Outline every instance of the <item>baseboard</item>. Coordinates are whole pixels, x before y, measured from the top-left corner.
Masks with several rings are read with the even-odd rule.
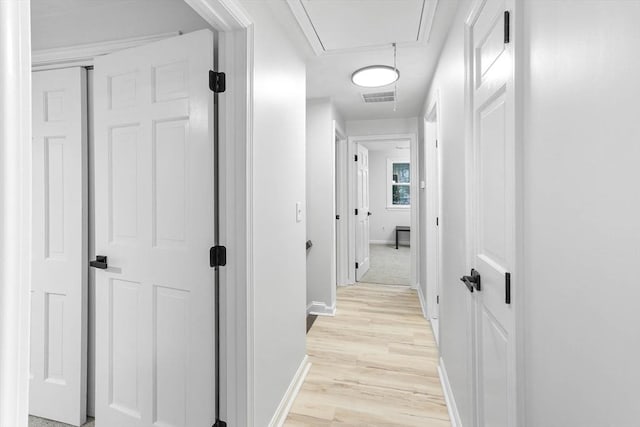
[[[284,424],[294,402],[298,394],[311,367],[311,363],[307,355],[305,355],[287,390],[284,395],[276,411],[269,424],[269,427],[282,427]]]
[[[432,319],[427,319],[429,320],[436,344],[439,350],[439,337],[440,339],[439,332],[439,319],[437,318],[430,318]]]
[[[453,427],[462,427],[462,424],[458,410],[452,390],[449,381],[446,369],[442,358],[440,358],[438,369],[440,380],[442,386],[447,407],[452,426]]]
[[[335,304],[329,308],[325,303],[319,302],[314,301],[307,306],[307,314],[323,316],[335,316],[336,309]]]
[[[352,286],[356,284],[356,282],[349,280],[346,282],[338,284],[338,287],[348,287]]]
[[[423,315],[425,319],[429,319],[427,313],[427,307],[425,297],[424,297],[422,289],[418,283],[417,290],[417,291]]]

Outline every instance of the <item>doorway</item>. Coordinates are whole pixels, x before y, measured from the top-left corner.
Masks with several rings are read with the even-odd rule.
[[[344,286],[349,283],[348,274],[348,216],[347,165],[347,139],[337,129],[334,121],[335,155],[335,195],[336,217],[336,234],[335,238],[336,246],[336,282],[337,286]]]
[[[187,83],[191,80],[208,80],[208,70],[213,69],[213,34],[208,29],[98,57],[87,87],[87,69],[80,67],[34,72],[34,231],[44,226],[42,233],[34,232],[31,385],[30,414],[75,425],[83,425],[88,410],[104,425],[146,425],[160,419],[187,426],[213,421],[211,407],[214,398],[213,335],[198,325],[214,323],[213,272],[205,257],[216,238],[209,219],[214,217],[213,173],[212,94]],[[92,217],[87,216],[87,138],[92,142]],[[87,271],[87,242],[95,243],[97,255],[91,263],[92,298],[88,300]],[[143,370],[145,358],[153,358],[153,371]],[[87,109],[87,93],[91,93],[91,109]],[[89,237],[87,222],[95,233]]]
[[[439,109],[438,96],[436,100],[430,107],[424,120],[424,158],[420,160],[424,161],[425,191],[425,209],[423,213],[425,229],[421,237],[424,241],[426,263],[423,276],[426,281],[426,290],[423,303],[426,307],[426,315],[431,323],[436,341],[439,341],[439,313],[441,278],[442,274],[441,239],[442,218],[441,209],[441,143],[439,139]],[[420,289],[421,294],[424,289]]]
[[[417,174],[415,166],[415,136],[411,134],[405,135],[387,135],[350,138],[351,149],[354,153],[352,159],[352,180],[351,190],[354,218],[354,229],[350,236],[353,240],[353,276],[355,281],[370,283],[416,287],[417,269],[416,257],[418,250],[416,242],[418,201],[417,196]]]
[[[105,38],[110,41],[82,45],[62,44],[63,48],[53,47],[35,51],[30,55],[30,28],[34,28],[33,7],[26,1],[12,4],[2,10],[17,24],[4,30],[3,44],[9,49],[6,65],[16,72],[9,74],[6,83],[15,85],[18,91],[7,93],[8,99],[12,104],[21,106],[13,116],[6,115],[7,110],[3,110],[3,119],[14,118],[7,126],[8,130],[26,138],[32,134],[30,115],[36,112],[27,98],[32,94],[30,72],[71,67],[92,66],[94,58],[109,52],[141,45],[145,41],[163,39],[178,33],[117,39],[120,31],[139,30],[140,25],[110,25],[104,13],[94,14],[102,25],[116,32],[115,36]],[[11,192],[2,192],[2,199],[11,203],[10,208],[19,208],[25,219],[18,222],[6,217],[3,226],[11,226],[23,239],[15,239],[25,249],[16,254],[16,264],[22,266],[11,271],[11,276],[17,285],[15,295],[1,302],[6,321],[16,325],[11,331],[2,331],[2,343],[11,342],[16,351],[14,364],[3,365],[2,373],[6,392],[0,398],[3,410],[0,416],[3,425],[22,425],[26,423],[29,406],[28,385],[30,379],[29,346],[25,344],[31,337],[29,323],[25,318],[30,315],[31,277],[32,254],[30,245],[23,242],[32,235],[32,197],[23,197],[18,202]],[[247,107],[252,99],[251,81],[239,78],[230,85],[233,89],[222,101],[226,108],[222,110],[224,142],[234,149],[225,148],[221,154],[225,159],[221,172],[227,183],[221,193],[228,198],[222,224],[223,236],[228,236],[231,230],[240,233],[247,232],[250,216],[244,222],[245,205],[236,201],[252,189],[234,184],[232,178],[247,176],[245,150],[250,144],[246,137],[253,129],[247,113]],[[247,14],[232,5],[211,0],[189,0],[187,9],[212,28],[219,28],[224,36],[220,41],[220,66],[230,73],[247,73],[250,67],[252,42],[251,21]],[[244,375],[250,367],[233,362],[237,358],[248,357],[253,348],[231,342],[224,354],[235,367],[227,376],[231,393],[226,403],[234,408],[226,412],[226,418],[243,425],[250,402],[235,390],[235,375]],[[253,284],[239,279],[245,286],[240,295],[223,295],[234,309],[234,315],[227,318],[226,326],[232,335],[245,336],[252,334],[252,330],[246,319],[249,315],[245,295],[251,298]],[[8,188],[31,196],[32,166],[32,144],[21,144],[20,150],[13,151],[7,161],[13,161],[22,167],[11,171],[12,183]],[[50,142],[49,158],[55,167],[48,169],[56,179],[51,179],[51,184],[60,183],[61,160],[65,159],[64,149],[60,150],[60,141],[53,137]],[[226,269],[232,277],[246,277],[243,267],[247,248],[243,241],[233,245],[238,261]],[[63,304],[56,304],[62,295],[50,293],[49,306],[57,310],[44,311],[52,318],[58,318]],[[51,108],[44,111],[53,118],[61,110],[55,102],[58,91],[50,92]],[[48,10],[68,7],[69,2],[39,2]],[[59,27],[50,25],[57,35],[68,38],[79,25],[69,25],[68,31],[58,31]],[[44,330],[51,338],[59,338],[60,326]],[[175,22],[176,14],[164,14],[165,21]],[[233,211],[239,218],[229,222],[227,210]],[[60,253],[62,246],[49,248],[48,254]],[[56,208],[49,211],[59,214],[62,203],[58,199]],[[86,8],[69,8],[75,13],[86,13]],[[146,15],[154,12],[143,6],[139,12]],[[54,358],[52,368],[59,368],[61,359]],[[60,373],[60,369],[51,369],[46,365],[44,369],[52,373]],[[116,2],[104,1],[101,6],[116,6]],[[184,2],[167,2],[168,5],[184,6]],[[233,197],[226,196],[226,191],[235,191]],[[207,75],[202,86],[208,86],[209,79]],[[18,311],[7,309],[11,306],[20,307]],[[60,243],[59,239],[50,239],[49,242]],[[223,112],[234,110],[233,116]],[[103,34],[94,30],[90,35]],[[229,51],[240,55],[225,55]],[[52,22],[48,15],[44,22]],[[61,216],[50,215],[51,220]],[[93,2],[89,7],[93,7],[99,2]],[[58,22],[60,14],[54,13]],[[61,194],[52,190],[49,194]],[[208,252],[204,258],[209,261]]]
[[[184,35],[165,35],[112,43],[114,52],[87,59],[92,65],[66,68],[67,63],[49,64],[33,73],[34,175],[34,209],[32,342],[30,414],[78,426],[95,413],[102,425],[167,422],[184,426],[215,422],[214,337],[202,324],[214,326],[213,270],[209,264],[209,250],[214,244],[214,153],[213,94],[209,87],[209,70],[214,69],[214,34],[207,29]],[[144,369],[148,357],[153,358],[153,370]],[[89,258],[93,267],[87,275]]]

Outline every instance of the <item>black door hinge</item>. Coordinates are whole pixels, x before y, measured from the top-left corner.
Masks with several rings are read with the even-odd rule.
[[[436,139],[435,143],[435,147],[438,148],[438,140]]]
[[[505,10],[504,15],[504,43],[506,44],[510,43],[510,12]]]
[[[226,266],[227,261],[226,252],[226,247],[222,246],[215,246],[210,248],[210,267],[215,267]]]
[[[439,304],[439,295],[437,295],[436,300],[437,300],[436,303]]]
[[[358,215],[358,209],[355,209],[355,215]]]
[[[436,220],[436,225],[439,226],[439,217],[437,217]]]
[[[506,273],[505,274],[505,303],[507,304],[511,304],[511,277],[509,272],[508,272]]]
[[[340,220],[340,215],[336,215],[336,220]]]
[[[355,264],[355,268],[358,269],[359,268],[359,264],[357,261]]]
[[[216,72],[210,69],[209,74],[209,84],[210,90],[216,93],[221,93],[225,92],[226,88],[226,76],[224,72]]]
[[[358,159],[358,155],[355,155],[354,157],[354,161],[356,161],[357,163]]]
[[[212,427],[227,427],[227,423],[223,421],[219,420],[218,419]]]

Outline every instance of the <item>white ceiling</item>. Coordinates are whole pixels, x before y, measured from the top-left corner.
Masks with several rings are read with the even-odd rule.
[[[75,9],[76,11],[81,10],[90,9],[116,3],[123,3],[135,1],[136,0],[31,0],[31,12],[33,17],[52,17],[56,15],[66,14]]]
[[[287,0],[293,14],[315,54],[307,60],[307,98],[330,97],[345,120],[357,120],[414,117],[420,114],[437,61],[457,8],[458,0],[404,0]],[[353,71],[366,66],[380,64],[393,66],[393,50],[391,45],[397,41],[397,65],[400,75],[397,85],[397,107],[395,112],[393,102],[365,104],[361,94],[394,90],[394,85],[372,89],[356,87],[351,81]]]
[[[370,151],[396,151],[400,154],[405,154],[408,156],[410,152],[410,141],[406,140],[396,141],[390,141],[386,140],[382,141],[376,140],[378,141],[362,141],[358,143],[365,147]]]
[[[415,42],[419,40],[421,23],[427,4],[427,0],[395,0],[391,1],[369,0],[299,0],[324,50],[328,51],[385,45],[391,40],[401,43],[406,42]]]
[[[37,50],[82,44],[175,32],[188,32],[210,27],[184,0],[31,0],[32,36],[32,49]]]

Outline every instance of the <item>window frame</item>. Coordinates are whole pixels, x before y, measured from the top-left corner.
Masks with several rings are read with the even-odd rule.
[[[406,210],[411,209],[411,205],[413,196],[411,193],[411,184],[412,186],[411,177],[412,177],[411,170],[412,166],[409,157],[387,157],[386,182],[387,191],[386,210]],[[409,182],[405,183],[393,183],[393,168],[394,164],[399,164],[401,163],[405,163],[409,165]],[[393,205],[393,186],[405,186],[409,188],[409,197],[410,203],[406,205]]]

